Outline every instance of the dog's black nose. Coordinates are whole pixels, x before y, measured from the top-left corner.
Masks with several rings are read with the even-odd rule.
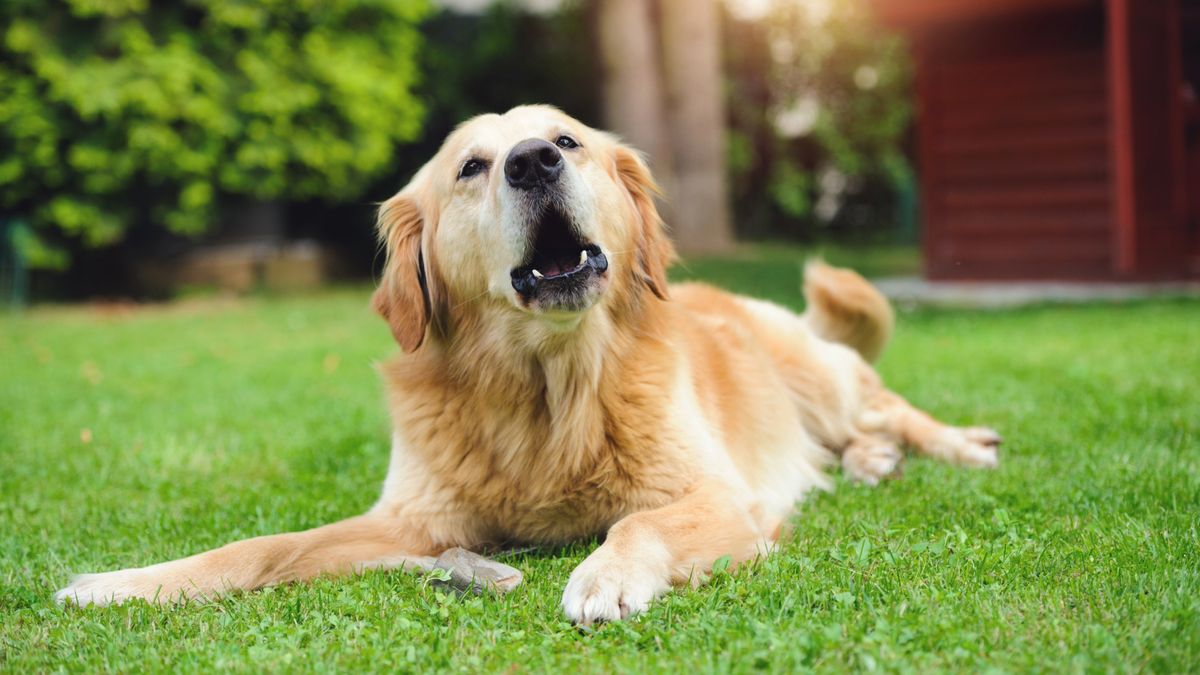
[[[510,152],[505,162],[504,169],[507,182],[512,187],[525,190],[555,182],[561,173],[564,159],[556,146],[544,140],[532,138],[518,143]]]

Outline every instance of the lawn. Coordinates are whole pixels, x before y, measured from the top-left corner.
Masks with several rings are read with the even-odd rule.
[[[183,556],[239,538],[314,526],[360,512],[373,502],[385,473],[388,431],[374,363],[396,350],[386,328],[367,308],[367,287],[301,297],[200,300],[149,308],[48,307],[0,318],[0,667],[8,671],[96,670],[601,671],[989,670],[1008,671],[1195,671],[1200,661],[1200,310],[1198,301],[1034,308],[1000,312],[905,312],[880,368],[893,387],[948,421],[994,424],[1008,439],[998,471],[974,472],[911,459],[903,478],[873,490],[839,482],[834,493],[815,495],[799,507],[794,536],[775,557],[718,577],[699,591],[671,593],[639,619],[582,632],[565,622],[557,605],[568,574],[594,544],[526,553],[507,560],[526,572],[526,584],[505,598],[456,598],[403,571],[283,587],[170,609],[140,605],[84,610],[57,607],[50,596],[73,572],[109,570]],[[741,260],[697,262],[686,273],[798,305],[799,272],[793,256],[757,254]]]

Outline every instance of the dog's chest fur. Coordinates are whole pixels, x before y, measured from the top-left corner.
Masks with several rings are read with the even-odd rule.
[[[670,389],[657,380],[666,375],[658,371],[631,371],[602,387],[576,376],[565,382],[513,383],[501,387],[469,386],[398,364],[386,370],[396,432],[415,461],[446,505],[466,517],[468,537],[482,540],[458,542],[465,545],[505,541],[557,543],[599,534],[628,513],[664,505],[681,495],[693,478],[694,467],[685,459],[677,430],[661,413],[671,407],[660,397]]]

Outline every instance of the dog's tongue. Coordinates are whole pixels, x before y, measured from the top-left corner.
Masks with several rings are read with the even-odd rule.
[[[575,266],[576,261],[565,258],[548,258],[544,264],[546,266],[538,271],[548,277],[557,276],[572,270]]]

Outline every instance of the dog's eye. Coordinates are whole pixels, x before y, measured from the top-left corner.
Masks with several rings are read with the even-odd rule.
[[[469,159],[462,165],[458,177],[461,181],[461,179],[469,178],[484,171],[487,167],[486,163],[484,161],[477,159]]]
[[[558,147],[564,149],[574,149],[579,147],[578,142],[570,136],[566,135],[561,135],[556,139],[555,144]]]

